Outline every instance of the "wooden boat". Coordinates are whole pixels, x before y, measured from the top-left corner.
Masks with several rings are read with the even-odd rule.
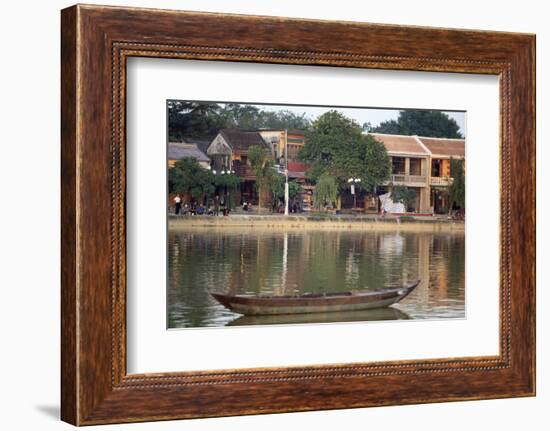
[[[406,286],[372,290],[355,290],[343,292],[325,293],[309,293],[301,295],[282,295],[278,296],[272,295],[232,295],[210,292],[213,297],[226,308],[237,313],[247,315],[273,315],[353,311],[386,307],[399,302],[413,291],[419,284],[420,280]]]

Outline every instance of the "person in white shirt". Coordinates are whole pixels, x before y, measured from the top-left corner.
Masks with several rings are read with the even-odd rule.
[[[177,195],[176,195],[174,199],[175,205],[175,214],[178,216],[181,210],[181,198],[179,194]]]

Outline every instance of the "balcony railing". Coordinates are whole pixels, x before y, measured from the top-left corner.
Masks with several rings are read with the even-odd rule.
[[[387,183],[392,183],[396,185],[411,185],[422,186],[427,185],[428,181],[427,176],[423,175],[418,175],[396,174],[392,174],[389,182]]]
[[[251,167],[246,164],[247,163],[242,163],[235,161],[234,161],[232,165],[233,170],[235,171],[236,175],[244,179],[251,180],[255,180],[256,178],[255,174]]]
[[[449,177],[431,177],[430,182],[431,185],[436,186],[448,186],[451,184],[452,184],[453,179]]]

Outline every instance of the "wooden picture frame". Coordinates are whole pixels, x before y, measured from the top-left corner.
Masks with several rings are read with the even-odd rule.
[[[61,42],[62,172],[62,232],[61,419],[75,425],[82,425],[406,404],[535,395],[535,35],[523,34],[232,15],[79,5],[62,10]],[[500,355],[493,356],[256,369],[128,375],[126,371],[125,274],[125,63],[130,56],[310,65],[324,65],[379,69],[493,74],[500,77],[501,226],[500,231]]]

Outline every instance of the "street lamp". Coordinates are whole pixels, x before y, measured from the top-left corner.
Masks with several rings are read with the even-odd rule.
[[[361,179],[359,178],[354,178],[352,177],[348,179],[348,183],[350,183],[350,189],[352,196],[353,194],[354,201],[353,208],[356,209],[356,194],[355,189],[356,183],[358,186],[361,181]]]

